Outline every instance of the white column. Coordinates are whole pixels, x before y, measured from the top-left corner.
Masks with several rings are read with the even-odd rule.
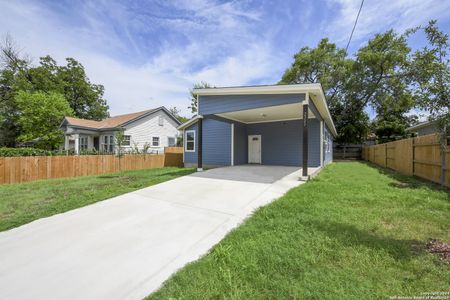
[[[69,150],[69,135],[65,135],[64,148],[64,150]]]
[[[78,155],[79,153],[79,134],[75,134],[74,136],[75,140],[75,154]]]
[[[234,123],[231,123],[231,166],[234,166]]]

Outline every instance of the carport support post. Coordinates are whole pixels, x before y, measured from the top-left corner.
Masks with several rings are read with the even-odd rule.
[[[308,104],[304,104],[303,107],[303,141],[302,170],[302,176],[307,179],[308,173]]]
[[[198,146],[198,152],[197,150],[198,156],[197,162],[198,164],[197,171],[203,171],[202,164],[202,119],[201,117],[198,121],[198,142],[197,140]]]

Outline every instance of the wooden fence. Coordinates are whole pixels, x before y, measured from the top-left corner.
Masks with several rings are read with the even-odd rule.
[[[333,160],[357,160],[361,159],[362,144],[344,144],[342,145],[335,143],[333,145]]]
[[[19,157],[0,157],[0,184],[11,183],[18,183],[44,179],[84,176],[118,172],[121,171],[136,170],[169,166],[183,166],[183,158],[182,154],[168,151],[164,154],[152,155],[145,155],[141,154],[133,155],[124,155],[120,158],[114,155],[92,155],[70,156],[41,156]]]
[[[183,147],[165,147],[165,153],[183,153]]]
[[[362,154],[363,159],[374,163],[383,167],[392,169],[406,175],[414,175],[450,187],[450,151],[449,147],[442,149],[439,142],[440,136],[435,134],[406,139],[377,145],[363,147]]]

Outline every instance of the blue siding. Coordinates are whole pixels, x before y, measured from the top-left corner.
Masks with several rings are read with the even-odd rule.
[[[234,161],[235,165],[248,163],[248,135],[259,134],[262,136],[262,164],[273,165],[302,166],[302,120],[295,120],[293,121],[286,121],[251,124],[234,123]],[[203,121],[203,162],[205,166],[210,165],[231,165],[231,123],[214,119],[205,118]],[[320,121],[316,119],[309,119],[309,158],[308,162],[310,166],[315,167],[320,165]],[[197,164],[197,152],[189,152],[185,152],[185,163]],[[185,130],[197,130],[198,126],[195,124]],[[196,141],[197,143],[198,135],[196,132]],[[196,143],[196,150],[198,147]]]
[[[246,164],[248,161],[248,142],[247,127],[245,124],[239,123],[234,123],[234,164],[237,165],[242,164]]]
[[[262,164],[271,165],[301,166],[302,162],[302,152],[303,124],[301,120],[289,121],[252,124],[247,125],[247,131],[248,135],[257,134],[261,134],[262,146]],[[320,166],[320,122],[316,119],[309,119],[309,148],[308,164],[312,167]]]
[[[332,135],[329,130],[327,126],[325,124],[324,129],[324,145],[323,149],[324,153],[324,164],[328,164],[328,163],[332,162],[333,156],[333,139]]]
[[[196,123],[185,129],[186,131],[191,130],[195,130],[196,134],[195,135],[195,152],[188,152],[184,151],[184,162],[187,163],[191,163],[196,164],[197,162],[198,157],[197,153],[198,145],[198,127],[197,123]],[[185,135],[183,138],[184,142],[185,140]]]
[[[302,102],[305,98],[305,94],[281,94],[277,95],[238,95],[216,96],[199,96],[199,114],[204,115],[222,113],[264,107],[296,103]]]
[[[206,165],[231,165],[231,124],[227,122],[220,121],[213,119],[203,119],[203,163]]]

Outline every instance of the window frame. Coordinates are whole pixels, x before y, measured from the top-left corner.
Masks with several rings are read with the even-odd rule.
[[[184,151],[187,152],[196,152],[196,131],[194,130],[186,130],[185,132],[184,141],[185,139],[184,146]],[[188,141],[187,137],[188,133],[193,133],[193,139],[192,141]],[[191,150],[187,149],[188,142],[192,142],[193,144],[193,149]]]
[[[80,136],[79,138],[78,147],[79,149],[77,150],[81,151],[88,150],[88,137],[86,136]]]
[[[158,136],[152,136],[151,139],[151,147],[153,147],[157,148],[161,147],[161,138]],[[158,140],[158,145],[154,145],[154,140],[152,139],[157,138]]]
[[[160,126],[164,126],[164,120],[163,116],[159,116],[158,119],[158,125]]]
[[[126,135],[122,136],[124,137],[123,139],[122,146],[131,146],[131,135]]]

